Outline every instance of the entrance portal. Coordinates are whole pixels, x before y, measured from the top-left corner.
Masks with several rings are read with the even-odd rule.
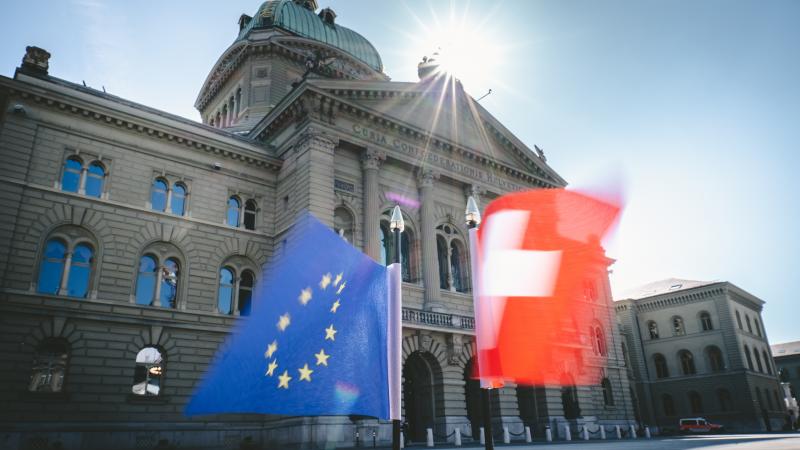
[[[426,440],[426,428],[434,428],[435,408],[434,375],[431,366],[419,352],[414,352],[407,358],[403,368],[403,394],[406,428],[406,440],[420,442]]]

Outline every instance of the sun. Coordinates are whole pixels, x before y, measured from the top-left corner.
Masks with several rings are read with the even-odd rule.
[[[503,64],[509,48],[505,43],[503,31],[492,27],[491,15],[471,16],[467,3],[452,3],[445,17],[440,17],[433,9],[425,21],[415,15],[418,26],[415,33],[408,35],[410,44],[406,49],[406,53],[418,63],[422,57],[434,58],[438,66],[437,73],[457,79],[472,93],[478,95],[493,87],[503,83]]]

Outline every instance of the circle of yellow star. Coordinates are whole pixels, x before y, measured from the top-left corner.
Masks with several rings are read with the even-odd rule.
[[[325,335],[325,340],[330,340],[334,341],[335,339],[335,334],[338,332],[334,328],[332,324],[327,328],[325,329],[326,337]]]
[[[324,290],[326,289],[331,282],[332,281],[332,277],[330,273],[326,273],[322,278],[320,282],[319,283],[320,288]]]
[[[278,367],[277,360],[274,360],[269,363],[268,368],[265,374],[265,376],[273,376],[274,372],[274,370]]]
[[[277,324],[277,326],[280,331],[284,331],[290,324],[290,317],[288,312],[283,315],[281,315]]]
[[[287,389],[289,388],[289,381],[293,378],[288,375],[288,371],[284,371],[284,373],[283,374],[279,376],[279,381],[278,388],[282,388]]]
[[[309,382],[311,381],[311,377],[310,376],[312,372],[314,371],[308,368],[308,364],[305,364],[304,367],[298,369],[299,373],[300,371],[300,376],[299,380],[305,380]]]
[[[321,365],[328,366],[327,362],[330,355],[325,354],[324,349],[321,349],[320,352],[315,354],[314,356],[316,357],[317,361],[316,360],[316,365]]]
[[[272,356],[278,348],[277,343],[278,342],[274,341],[268,345],[267,349],[264,354],[265,358],[271,358]]]
[[[305,305],[311,300],[312,296],[312,292],[310,287],[307,287],[301,291],[301,293],[298,298],[298,299],[302,305]]]
[[[343,282],[339,287],[337,290],[337,294],[340,294],[345,287],[346,286],[346,282]]]
[[[330,312],[335,313],[336,313],[340,305],[340,299],[337,299],[332,305]]]
[[[333,282],[334,287],[335,286],[338,286],[339,282],[341,282],[343,275],[343,273],[338,273],[340,274],[337,274]]]

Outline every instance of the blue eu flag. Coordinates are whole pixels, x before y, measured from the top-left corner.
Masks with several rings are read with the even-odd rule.
[[[221,413],[256,413],[304,416],[355,414],[389,419],[389,400],[387,376],[387,270],[356,249],[308,213],[290,231],[257,286],[251,316],[243,320],[218,353],[203,381],[186,408],[186,415]]]

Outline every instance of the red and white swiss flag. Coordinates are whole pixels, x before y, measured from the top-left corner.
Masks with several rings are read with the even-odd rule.
[[[479,248],[473,259],[479,262],[475,268],[476,282],[476,336],[478,352],[478,374],[484,386],[499,385],[500,380],[529,384],[598,384],[608,348],[611,318],[608,308],[593,306],[592,302],[606,301],[595,297],[605,284],[607,263],[600,241],[618,217],[620,206],[615,202],[564,189],[542,189],[505,195],[490,203],[485,210],[483,223],[478,235]],[[602,333],[599,339],[596,332],[598,326]]]

